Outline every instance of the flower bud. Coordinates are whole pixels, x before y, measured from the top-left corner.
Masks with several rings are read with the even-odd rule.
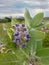
[[[16,27],[19,27],[19,24],[16,24]]]
[[[24,49],[26,47],[25,43],[23,43],[22,46]]]
[[[25,24],[22,24],[22,27],[25,27]]]

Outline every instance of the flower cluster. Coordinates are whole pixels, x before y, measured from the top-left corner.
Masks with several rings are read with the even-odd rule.
[[[24,49],[26,46],[26,41],[27,43],[30,39],[30,37],[27,27],[24,25],[26,24],[17,24],[14,26],[13,27],[15,30],[14,35],[14,39],[16,43],[16,47],[19,47],[21,44]]]

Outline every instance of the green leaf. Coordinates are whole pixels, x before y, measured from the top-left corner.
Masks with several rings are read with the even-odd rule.
[[[12,28],[9,29],[13,32],[14,32],[16,31]]]
[[[24,50],[25,49],[21,47],[19,48],[15,48],[13,49],[15,53],[15,54],[19,60],[23,61],[27,59],[28,59],[28,55],[27,54]]]
[[[30,48],[32,47],[32,50],[35,51],[36,51],[42,48],[42,39],[46,38],[45,37],[45,33],[42,32],[35,29],[31,29],[33,30],[30,30],[30,34],[31,38],[29,42],[30,45],[28,46],[32,46]]]
[[[7,29],[7,34],[12,41],[12,31],[9,29]]]
[[[27,58],[26,60],[26,54],[23,50],[22,48],[22,52],[18,47],[18,49],[16,48],[14,49],[13,47],[13,51],[11,48],[12,52],[8,53],[8,52],[4,54],[0,54],[0,64],[3,65],[3,64],[6,65],[16,65],[14,64],[19,65],[23,65],[24,63],[23,64],[24,60],[26,63]]]
[[[49,65],[49,56],[47,57],[41,57],[41,65]]]
[[[49,65],[49,48],[43,48],[39,50],[36,52],[36,54],[39,58],[40,56],[41,61],[41,65]]]
[[[43,44],[42,39],[38,39],[37,41],[36,39],[36,46],[37,44],[36,48],[37,46],[36,51],[37,51],[43,48]]]
[[[29,45],[30,43],[30,52],[32,55],[35,51],[36,53],[37,45],[37,41],[35,39],[31,39]]]
[[[3,65],[16,65],[14,64],[18,65],[21,65],[21,63],[18,59],[16,55],[9,53],[7,54],[0,54],[0,64]]]
[[[45,37],[45,33],[32,28],[32,30],[30,30],[30,34],[32,39],[44,39]]]
[[[31,18],[30,14],[27,8],[25,11],[24,17],[25,15],[25,23],[28,28],[30,28]]]
[[[36,55],[40,57],[48,57],[49,55],[49,48],[42,48],[42,49],[36,52]]]
[[[44,14],[45,13],[39,13],[33,17],[31,25],[33,27],[38,26],[41,22],[43,18]]]

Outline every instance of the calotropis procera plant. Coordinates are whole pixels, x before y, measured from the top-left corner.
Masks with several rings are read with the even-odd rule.
[[[42,41],[45,37],[45,32],[43,32],[40,30],[41,28],[47,26],[45,27],[49,27],[49,23],[48,22],[43,24],[41,24],[42,19],[43,21],[44,14],[43,13],[39,13],[35,16],[32,18],[30,15],[28,10],[26,8],[25,15],[25,24],[24,23],[23,26],[25,25],[26,27],[24,32],[23,28],[24,29],[25,28],[21,27],[22,25],[22,24],[21,24],[16,23],[16,19],[12,19],[12,23],[11,21],[13,27],[14,24],[14,29],[12,28],[8,28],[8,26],[6,31],[8,35],[5,35],[7,36],[3,39],[6,41],[3,42],[2,40],[3,43],[7,43],[7,47],[6,50],[8,50],[4,52],[6,53],[1,53],[0,56],[0,64],[3,65],[3,64],[6,65],[49,65],[49,48],[43,48],[42,43]],[[26,30],[27,28],[27,33],[24,35],[26,36],[22,36],[25,34],[23,34]],[[28,37],[29,35],[29,40],[27,43],[25,39],[27,38],[28,41]],[[20,35],[20,37],[18,40],[17,37],[18,39],[17,35]],[[18,48],[16,47],[17,43],[19,47]],[[22,46],[23,42],[25,45]],[[19,26],[20,25],[20,28],[18,27],[17,26]],[[16,33],[16,37],[15,39],[15,35]],[[15,24],[16,25],[16,29],[15,26]],[[15,42],[12,41],[15,40]],[[22,32],[21,34],[19,33]]]

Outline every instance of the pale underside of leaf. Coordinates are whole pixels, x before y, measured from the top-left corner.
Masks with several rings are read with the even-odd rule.
[[[25,17],[25,23],[28,28],[32,27],[30,26],[31,20],[32,19],[28,10],[27,8],[24,15]]]

